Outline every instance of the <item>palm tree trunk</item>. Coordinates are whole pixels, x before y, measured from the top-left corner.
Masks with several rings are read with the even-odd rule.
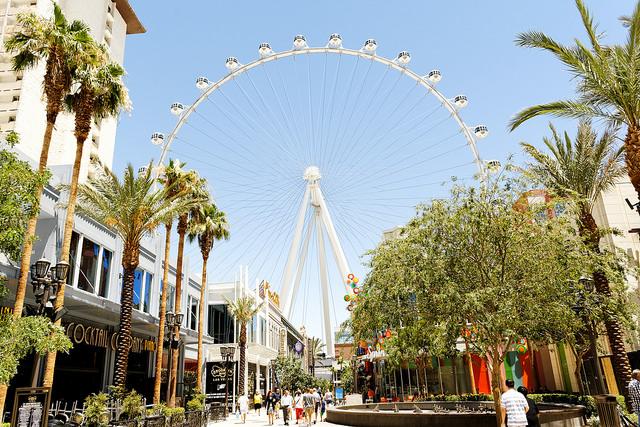
[[[621,393],[625,398],[627,408],[631,413],[632,407],[627,386],[631,379],[631,370],[629,361],[624,344],[624,335],[619,323],[614,316],[608,313],[607,320],[604,322],[609,342],[611,348],[615,375],[621,386],[620,389]],[[579,233],[583,238],[587,246],[593,251],[598,254],[600,253],[599,242],[599,232],[598,227],[591,213],[587,211],[583,211],[580,215]],[[593,276],[596,292],[605,298],[610,297],[611,292],[608,279],[604,273],[600,271],[594,271]],[[627,160],[630,156],[627,152]],[[596,359],[595,363],[600,363]]]
[[[14,304],[13,313],[14,318],[20,318],[23,308],[27,282],[29,274],[31,255],[37,222],[37,215],[29,219],[27,227],[21,262],[20,272]],[[55,122],[55,118],[51,121],[47,121],[40,158],[38,170],[40,173],[44,172],[47,166],[49,149],[53,130]],[[36,197],[38,204],[42,194],[43,188],[39,185],[36,192]]]
[[[172,222],[165,224],[166,231],[164,260],[163,271],[163,277],[159,315],[158,346],[156,354],[155,376],[153,402],[156,404],[160,402],[160,393],[162,378],[163,351],[165,322],[168,282],[170,246],[170,241],[172,225]]]
[[[181,309],[182,273],[182,268],[185,236],[187,227],[187,219],[188,215],[185,213],[180,216],[177,228],[179,239],[176,272],[176,285],[175,298],[174,313],[180,313]],[[177,382],[178,354],[178,349],[172,349],[171,350],[172,357],[170,395],[168,399],[168,405],[171,409],[175,406],[176,388]],[[175,333],[178,338],[179,336],[179,327],[175,327]]]
[[[203,337],[204,315],[204,310],[205,292],[207,280],[207,271],[208,251],[202,251],[203,262],[201,290],[200,300],[199,315],[198,338],[197,372],[197,383],[196,388],[202,393],[201,379],[202,373],[202,365],[203,357],[202,353]]]
[[[114,386],[124,388],[126,385],[126,378],[127,374],[129,350],[131,342],[131,324],[133,297],[134,275],[139,262],[139,247],[133,248],[125,241],[122,265],[124,269],[124,275],[122,289],[119,326],[116,355]]]
[[[242,324],[240,332],[240,338],[239,345],[240,353],[238,381],[238,387],[239,395],[244,395],[245,389],[245,378],[246,374],[245,370],[246,368],[245,364],[246,358],[245,352],[246,340],[247,340],[246,335],[246,324]]]
[[[629,126],[624,142],[625,146],[625,159],[630,179],[640,200],[640,127],[636,126]]]
[[[61,261],[69,262],[69,255],[73,226],[73,222],[77,196],[79,176],[82,158],[84,144],[89,131],[77,138],[77,143],[74,163],[70,187],[63,240],[61,256]],[[44,387],[52,387],[57,352],[53,352],[47,354],[43,384]],[[62,283],[58,291],[54,307],[54,313],[63,307],[65,290],[66,283]],[[58,319],[55,324],[59,326],[63,319]]]

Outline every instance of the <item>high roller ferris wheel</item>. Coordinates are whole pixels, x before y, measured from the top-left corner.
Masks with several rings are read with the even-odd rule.
[[[226,60],[227,75],[214,82],[200,76],[195,83],[201,94],[189,106],[175,101],[170,111],[179,118],[170,134],[154,133],[151,141],[163,149],[157,165],[162,165],[169,153],[186,160],[211,183],[219,209],[225,211],[231,225],[231,239],[214,247],[212,277],[221,279],[241,263],[251,263],[255,278],[280,285],[281,310],[287,318],[301,314],[303,325],[321,304],[322,330],[328,355],[333,356],[333,326],[341,321],[334,304],[344,290],[349,293],[348,274],[365,275],[358,258],[378,243],[382,232],[408,220],[417,204],[439,194],[441,183],[454,179],[485,179],[488,171],[499,166],[498,161],[483,161],[475,143],[489,134],[486,125],[467,126],[459,113],[469,102],[465,95],[448,98],[435,88],[443,75],[436,69],[423,76],[407,68],[412,56],[404,50],[391,60],[378,55],[378,43],[370,38],[359,51],[342,47],[342,36],[333,33],[325,47],[309,47],[304,36],[295,36],[292,49],[276,53],[267,42],[259,45],[259,58],[243,65],[233,56]],[[325,241],[329,241],[333,263],[327,261]],[[304,296],[300,303],[299,289]]]

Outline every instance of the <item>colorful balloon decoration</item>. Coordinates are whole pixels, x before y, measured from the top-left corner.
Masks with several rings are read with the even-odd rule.
[[[387,330],[385,334],[386,338],[389,339],[390,339],[392,334],[391,331]]]
[[[519,344],[516,346],[516,350],[519,354],[523,354],[526,353],[527,349],[527,347],[525,345]]]
[[[359,279],[352,274],[348,274],[346,280],[346,284],[351,286],[353,294],[348,294],[344,296],[344,300],[349,303],[347,307],[348,312],[349,310],[351,313],[358,302],[358,294],[360,290],[357,286]]]
[[[350,296],[349,295],[345,295],[344,298],[345,301],[349,301],[350,300]]]

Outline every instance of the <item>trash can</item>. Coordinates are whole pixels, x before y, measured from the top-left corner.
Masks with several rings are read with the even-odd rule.
[[[599,418],[601,427],[622,427],[619,414],[618,415],[616,395],[604,394],[594,396],[597,413]]]

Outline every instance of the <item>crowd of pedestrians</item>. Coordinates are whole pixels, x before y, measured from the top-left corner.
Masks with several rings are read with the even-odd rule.
[[[325,414],[327,406],[333,405],[333,395],[329,389],[323,394],[322,390],[313,388],[308,388],[303,391],[298,389],[293,396],[287,389],[282,395],[279,388],[274,391],[268,391],[264,397],[257,390],[253,397],[254,411],[257,416],[261,416],[263,408],[266,413],[268,420],[268,425],[274,425],[275,420],[280,418],[281,411],[284,425],[288,425],[295,418],[295,424],[303,424],[307,426],[321,422],[326,421]],[[242,419],[243,423],[246,423],[246,416],[249,411],[249,398],[246,393],[238,399],[238,414]]]

